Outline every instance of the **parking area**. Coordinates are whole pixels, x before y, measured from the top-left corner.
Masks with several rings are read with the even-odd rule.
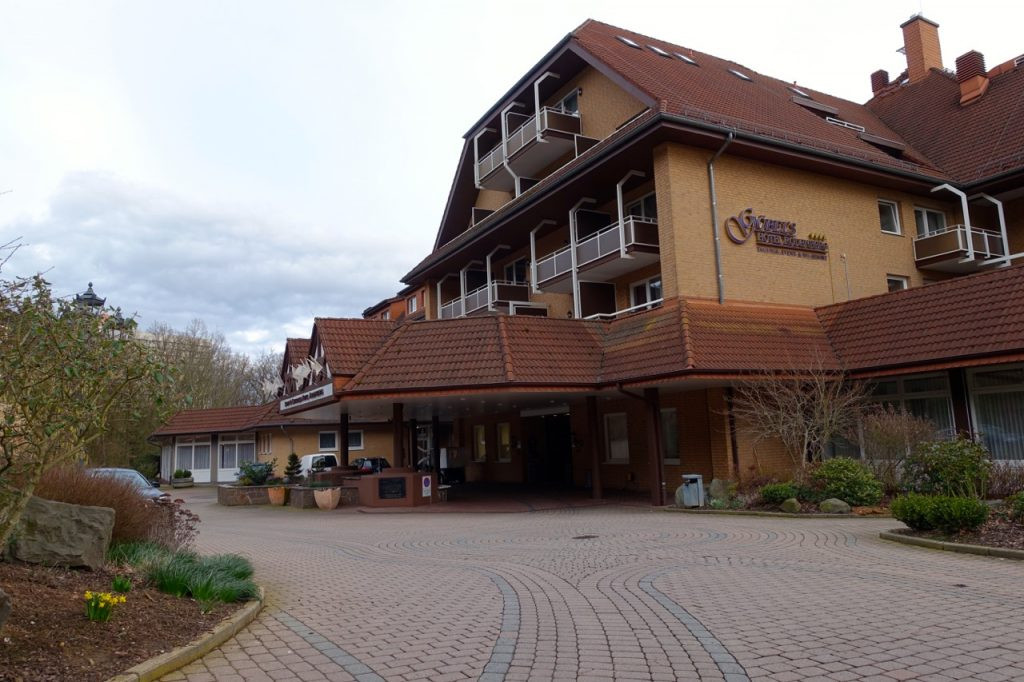
[[[899,525],[891,519],[788,519],[671,513],[635,506],[557,507],[524,513],[377,514],[262,507],[219,507],[212,488],[195,488],[181,495],[202,518],[199,548],[205,552],[238,552],[251,557],[269,599],[259,619],[232,641],[165,680],[213,680],[632,680],[720,679],[724,680],[1024,680],[1024,589],[1024,566],[1017,562],[908,547],[878,540],[877,532]]]

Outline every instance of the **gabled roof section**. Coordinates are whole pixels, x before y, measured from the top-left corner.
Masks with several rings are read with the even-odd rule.
[[[906,140],[960,183],[973,183],[1007,172],[1024,169],[1024,64],[1010,68],[1011,63],[991,70],[988,89],[983,96],[965,106],[960,105],[961,90],[955,76],[947,72],[932,70],[927,77],[916,83],[887,88],[867,103],[868,107]]]
[[[314,323],[314,337],[323,347],[327,364],[335,376],[354,376],[373,355],[397,325],[392,321],[360,319],[356,318],[315,318]]]
[[[950,361],[972,357],[1024,352],[1024,265],[1017,265],[910,289],[851,301],[817,309],[817,315],[844,367],[851,371]]]
[[[310,354],[310,338],[287,338],[283,359],[283,370],[300,363]]]

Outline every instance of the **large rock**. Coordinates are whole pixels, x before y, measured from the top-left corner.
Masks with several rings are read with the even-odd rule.
[[[801,511],[801,506],[799,501],[795,498],[788,498],[781,503],[780,507],[781,511],[789,513],[797,513]]]
[[[708,488],[708,495],[711,501],[718,500],[727,502],[736,496],[736,483],[728,480],[716,478],[712,480]]]
[[[106,553],[111,541],[115,512],[111,508],[75,505],[32,497],[29,501],[16,529],[11,549],[12,557],[21,561],[52,566],[99,568],[104,565]]]
[[[847,514],[851,513],[851,508],[849,504],[837,498],[829,498],[820,503],[819,508],[821,512],[831,514]]]
[[[0,588],[0,629],[1,629],[11,613],[11,605],[9,596]]]

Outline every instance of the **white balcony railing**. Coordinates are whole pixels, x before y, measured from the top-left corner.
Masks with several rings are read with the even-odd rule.
[[[484,285],[467,293],[465,297],[456,298],[441,306],[440,317],[446,319],[463,316],[487,307],[489,303],[508,303],[512,302],[523,303],[529,303],[529,289],[527,284],[501,280],[494,280],[488,285]],[[490,299],[487,297],[490,289]]]
[[[615,319],[619,316],[656,307],[663,303],[663,299],[659,298],[620,310],[610,313],[599,313],[587,316],[583,319],[590,320],[611,320]]]
[[[636,216],[627,216],[621,231],[618,221],[588,236],[577,243],[577,268],[582,268],[595,261],[621,251],[623,236],[627,248],[635,246],[645,246],[655,248],[659,247],[656,219]],[[556,277],[570,272],[572,268],[570,247],[565,247],[537,260],[537,279],[539,284]]]
[[[945,256],[951,258],[962,258],[972,254],[974,259],[981,260],[999,257],[1006,255],[1006,248],[1000,232],[961,224],[957,224],[914,238],[914,252],[916,260],[935,259]]]
[[[440,311],[440,319],[449,319],[463,316],[463,299],[460,297],[443,304],[442,305]]]

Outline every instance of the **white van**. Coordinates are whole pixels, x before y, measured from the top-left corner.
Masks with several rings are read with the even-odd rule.
[[[308,476],[315,465],[318,466],[322,463],[323,468],[337,467],[338,463],[336,455],[332,454],[311,454],[300,457],[301,467],[301,476]]]

